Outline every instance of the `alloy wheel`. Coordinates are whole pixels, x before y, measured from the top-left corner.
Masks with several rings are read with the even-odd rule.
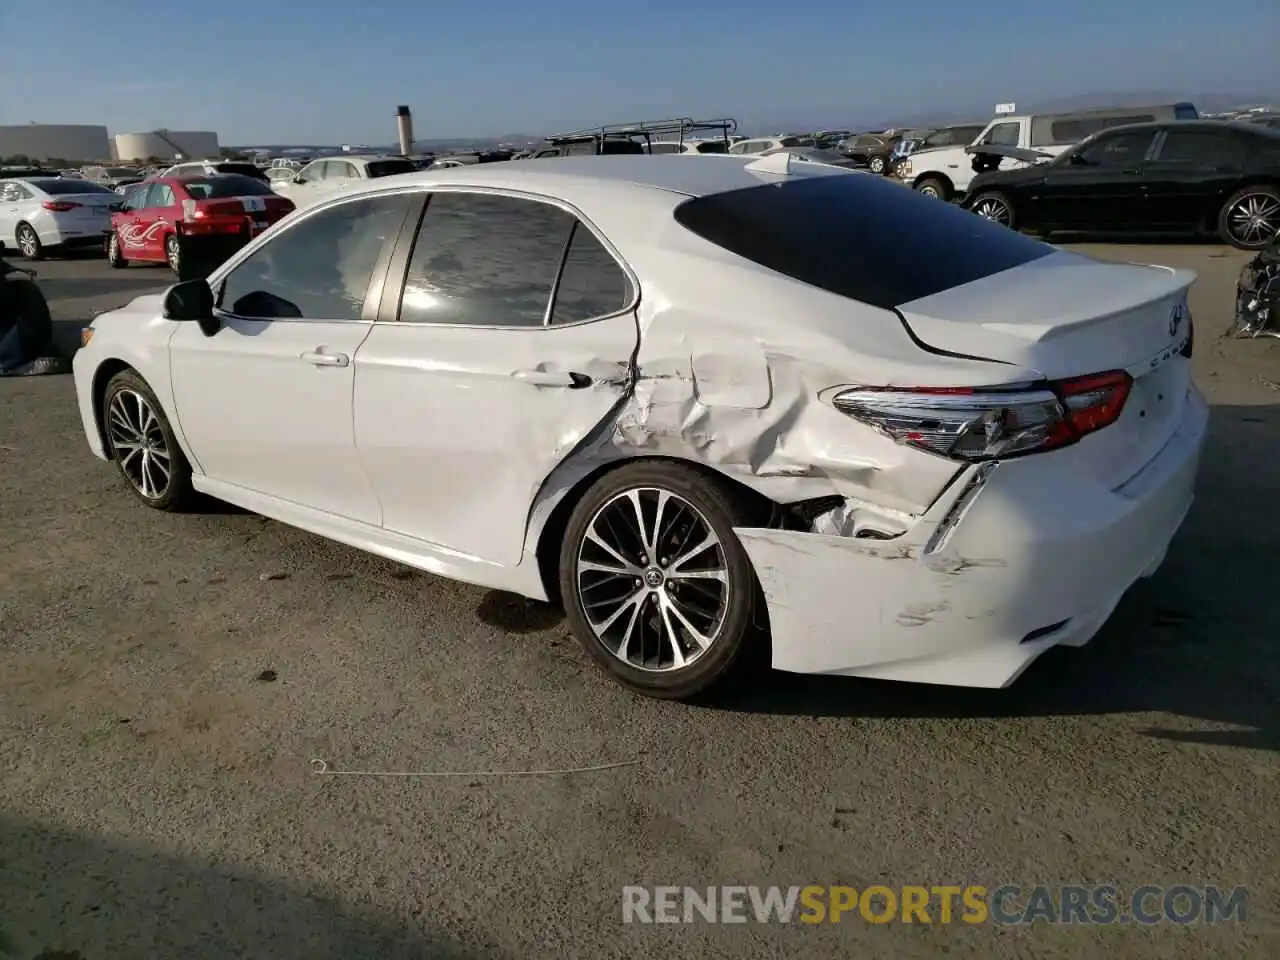
[[[603,504],[592,517],[577,551],[576,574],[579,598],[587,620],[598,641],[613,656],[634,669],[649,672],[665,672],[686,668],[706,654],[722,633],[729,608],[731,582],[723,543],[706,517],[688,500],[667,490],[643,486],[621,492]]]
[[[1280,230],[1280,201],[1267,194],[1246,194],[1233,204],[1227,214],[1227,228],[1233,238],[1240,243],[1252,246],[1277,235]]]
[[[38,238],[34,232],[30,227],[23,227],[18,233],[17,241],[19,249],[23,256],[29,258],[33,258],[37,255],[39,245]]]
[[[160,419],[147,398],[134,390],[124,389],[113,395],[108,408],[107,422],[109,439],[121,471],[140,494],[148,500],[160,500],[168,492],[172,474],[172,460]]]
[[[871,160],[869,167],[871,172],[879,174],[883,172],[885,164],[885,162],[881,157],[876,157]]]
[[[178,242],[175,236],[171,235],[166,241],[166,257],[171,268],[176,272],[179,270],[180,262],[180,250]]]
[[[979,216],[1002,225],[1008,226],[1011,221],[1010,210],[1005,202],[995,197],[989,197],[981,200],[974,206],[973,211]]]

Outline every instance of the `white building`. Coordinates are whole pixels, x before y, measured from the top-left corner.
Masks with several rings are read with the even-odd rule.
[[[0,159],[21,156],[40,162],[57,159],[70,163],[93,161],[111,161],[112,150],[106,126],[90,125],[34,124],[0,126]]]
[[[217,134],[211,131],[191,131],[159,130],[146,133],[118,134],[114,137],[115,159],[121,162],[145,161],[152,156],[168,162],[177,159],[199,159],[218,157],[220,149]]]

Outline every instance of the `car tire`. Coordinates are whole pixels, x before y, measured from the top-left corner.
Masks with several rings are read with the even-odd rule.
[[[118,232],[113,231],[108,238],[107,249],[107,259],[110,266],[116,269],[122,269],[128,267],[128,260],[123,256],[122,247]]]
[[[914,183],[914,189],[923,195],[948,202],[951,198],[951,190],[943,180],[933,177],[926,177]]]
[[[569,623],[586,652],[616,681],[638,694],[665,699],[691,699],[723,684],[752,658],[746,654],[757,645],[756,613],[762,602],[754,567],[732,528],[752,522],[752,506],[725,482],[686,465],[668,462],[635,462],[606,473],[588,489],[569,517],[560,555],[559,581]]]
[[[1255,251],[1264,249],[1272,244],[1280,233],[1280,191],[1273,187],[1261,185],[1243,187],[1226,200],[1220,212],[1217,225],[1219,238],[1237,249]]]
[[[28,223],[19,223],[16,229],[15,238],[19,252],[25,260],[38,261],[44,258],[44,248],[35,230]]]
[[[191,506],[195,497],[191,481],[191,468],[176,438],[174,431],[153,391],[138,373],[130,369],[119,372],[110,379],[104,392],[100,414],[108,454],[115,463],[132,494],[149,507],[166,512],[178,512]]]
[[[966,207],[974,214],[1012,229],[1017,229],[1017,218],[1012,203],[1006,195],[999,191],[986,191],[974,198],[972,202],[967,202]]]
[[[168,265],[175,275],[181,279],[181,258],[180,245],[176,234],[170,233],[165,240],[165,257]]]
[[[869,158],[868,163],[868,167],[871,172],[878,175],[883,175],[886,168],[886,159],[882,156],[876,155]]]

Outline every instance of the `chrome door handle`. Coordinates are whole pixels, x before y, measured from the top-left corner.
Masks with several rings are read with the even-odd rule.
[[[346,354],[334,353],[328,353],[318,350],[301,353],[300,359],[317,366],[348,367],[350,360]]]
[[[518,370],[513,375],[516,380],[536,386],[555,387],[574,389],[590,386],[593,381],[591,377],[584,374],[572,372],[555,372],[536,370]]]

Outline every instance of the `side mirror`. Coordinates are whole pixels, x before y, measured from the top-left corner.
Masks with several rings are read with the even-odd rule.
[[[170,320],[186,322],[196,321],[206,336],[212,336],[218,332],[220,324],[214,315],[214,297],[208,282],[201,277],[176,283],[165,292],[163,303],[163,317]]]

